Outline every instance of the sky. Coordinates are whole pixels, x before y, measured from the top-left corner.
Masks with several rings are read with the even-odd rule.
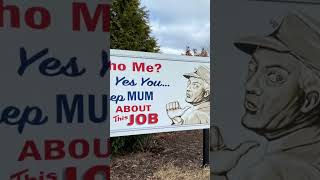
[[[186,46],[190,46],[191,49],[195,48],[200,50],[203,47],[210,51],[210,0],[145,0],[141,0],[141,6],[145,6],[149,12],[150,24],[152,31],[152,35],[156,38],[158,43],[160,46],[160,51],[167,54],[177,54],[179,55],[185,51]]]

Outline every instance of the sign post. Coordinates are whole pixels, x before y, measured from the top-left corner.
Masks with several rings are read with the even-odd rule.
[[[209,135],[210,134],[209,131],[211,130],[207,129],[204,129],[203,132],[203,167],[207,166],[207,164],[208,166],[210,161],[209,156],[209,145],[210,147],[209,141],[210,143],[209,138],[210,138]]]

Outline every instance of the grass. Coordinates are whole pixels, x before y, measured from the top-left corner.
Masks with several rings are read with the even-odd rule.
[[[169,164],[162,167],[156,172],[154,174],[154,178],[158,179],[159,180],[209,180],[210,178],[210,173],[209,168],[200,168],[189,170],[191,169],[186,169],[174,166],[175,165]]]

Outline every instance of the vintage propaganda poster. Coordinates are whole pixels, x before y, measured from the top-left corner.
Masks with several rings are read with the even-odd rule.
[[[110,77],[111,95],[110,99],[111,137],[118,136],[164,132],[198,129],[208,129],[210,121],[210,65],[208,57],[193,57],[173,55],[167,55],[155,53],[147,53],[130,51],[116,50],[111,49],[110,67]]]

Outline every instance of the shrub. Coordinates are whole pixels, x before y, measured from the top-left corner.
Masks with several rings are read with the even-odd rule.
[[[147,151],[152,147],[152,135],[148,134],[150,135],[139,135],[131,136],[117,137],[111,138],[112,146],[112,153],[115,154],[128,152]]]

